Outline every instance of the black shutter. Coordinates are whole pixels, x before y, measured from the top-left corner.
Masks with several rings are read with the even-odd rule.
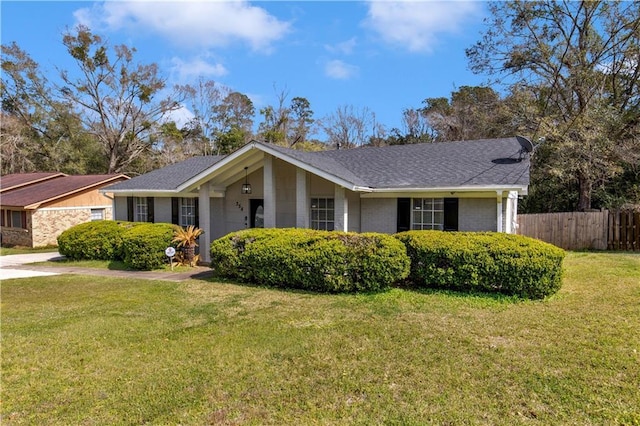
[[[177,197],[172,197],[171,202],[171,223],[177,225],[179,225],[179,198]]]
[[[134,212],[133,201],[133,197],[127,197],[127,221],[132,222],[134,221]]]
[[[195,227],[199,228],[199,200],[197,197],[195,200]]]
[[[147,197],[147,222],[154,223],[154,198],[152,197]]]
[[[3,209],[1,210],[0,211],[0,226],[5,226],[5,210]]]
[[[444,227],[443,227],[445,231],[458,231],[458,210],[459,202],[458,198],[445,198],[444,201]]]

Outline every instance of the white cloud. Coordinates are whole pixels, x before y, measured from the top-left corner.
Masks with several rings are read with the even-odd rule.
[[[390,44],[403,46],[410,51],[419,52],[428,52],[432,51],[439,35],[445,33],[454,33],[459,32],[464,23],[472,19],[477,19],[484,14],[482,2],[441,1],[413,1],[399,2],[377,1],[369,1],[369,10],[364,26],[371,28],[381,36],[384,41]]]
[[[193,81],[200,77],[220,77],[226,75],[228,72],[226,68],[221,64],[212,64],[201,57],[198,57],[188,61],[175,57],[171,59],[171,71],[170,71],[173,81],[183,83]]]
[[[332,60],[327,62],[325,66],[325,73],[328,77],[336,79],[340,79],[345,80],[357,75],[358,71],[358,67],[348,64],[340,60]]]
[[[348,55],[352,53],[357,44],[356,38],[352,36],[352,38],[343,42],[332,45],[325,45],[325,49],[331,53]]]
[[[171,122],[171,121],[175,122],[177,127],[180,128],[184,127],[188,122],[192,120],[195,116],[185,105],[181,105],[179,109],[169,112],[165,118],[164,122]]]
[[[272,44],[290,31],[290,23],[281,21],[268,13],[265,9],[251,5],[245,0],[237,1],[190,1],[186,2],[172,1],[108,1],[77,10],[74,15],[78,23],[84,24],[93,29],[102,29],[110,31],[128,30],[137,33],[146,31],[156,34],[173,43],[188,47],[205,48],[225,46],[237,41],[246,42],[255,50],[268,53]]]

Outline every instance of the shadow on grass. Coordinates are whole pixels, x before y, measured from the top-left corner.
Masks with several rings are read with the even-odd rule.
[[[527,302],[533,300],[519,296],[500,293],[485,292],[474,290],[458,290],[435,288],[423,288],[397,287],[401,289],[414,292],[418,294],[429,295],[441,295],[453,298],[466,299],[483,299],[503,303],[511,303],[515,304],[523,302]]]
[[[223,284],[228,284],[251,288],[272,290],[295,294],[318,295],[334,295],[338,296],[347,295],[371,296],[384,294],[394,289],[410,292],[423,295],[440,295],[460,299],[484,300],[494,302],[510,304],[515,304],[524,302],[528,302],[532,300],[518,296],[501,293],[484,292],[475,290],[457,290],[437,288],[421,288],[403,283],[376,291],[333,292],[297,288],[282,286],[269,286],[257,283],[240,281],[229,278],[217,277],[212,269],[202,274],[201,279],[211,282],[215,282]],[[193,278],[198,279],[195,275]]]

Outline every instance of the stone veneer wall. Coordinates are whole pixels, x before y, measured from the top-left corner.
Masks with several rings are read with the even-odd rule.
[[[32,247],[32,237],[31,226],[32,220],[30,212],[27,212],[26,217],[27,225],[27,229],[20,228],[6,227],[2,227],[0,230],[2,240],[2,244],[28,247]]]
[[[32,232],[33,236],[32,241],[32,247],[38,247],[52,245],[57,245],[57,237],[64,231],[74,226],[91,220],[91,210],[97,208],[104,209],[104,220],[112,220],[112,207],[87,207],[85,208],[74,208],[46,209],[35,211],[31,216]]]

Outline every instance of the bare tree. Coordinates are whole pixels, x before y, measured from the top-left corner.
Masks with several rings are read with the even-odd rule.
[[[180,107],[179,99],[170,97],[157,102],[156,97],[165,86],[165,81],[159,76],[157,64],[144,65],[135,64],[133,58],[135,50],[123,45],[115,46],[111,58],[109,54],[109,46],[98,35],[92,34],[89,28],[79,25],[74,33],[68,32],[63,36],[63,42],[79,69],[79,77],[66,71],[60,72],[65,86],[59,88],[64,97],[78,108],[78,112],[85,127],[99,141],[108,160],[108,173],[123,172],[139,157],[149,150],[153,141],[152,135],[158,123],[162,122],[167,113]]]
[[[177,91],[184,99],[184,104],[193,115],[193,118],[187,123],[185,127],[183,143],[190,146],[191,155],[206,155],[217,152],[214,145],[216,132],[220,131],[220,124],[215,113],[216,108],[220,107],[223,100],[229,94],[229,89],[219,84],[212,80],[205,80],[200,77],[195,85],[183,85],[175,87]]]
[[[352,148],[364,145],[368,140],[370,135],[368,129],[371,129],[375,119],[374,114],[366,107],[358,109],[352,105],[345,105],[337,108],[335,112],[322,120],[321,126],[327,137],[327,143],[338,148]]]

